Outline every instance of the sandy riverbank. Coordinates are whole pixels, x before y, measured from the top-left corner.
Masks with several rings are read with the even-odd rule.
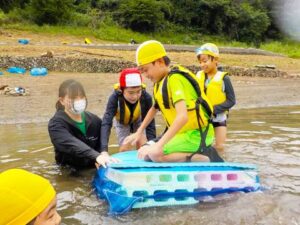
[[[59,85],[63,81],[71,78],[79,80],[85,86],[89,102],[88,109],[101,117],[105,109],[107,99],[112,91],[112,86],[118,79],[118,73],[65,73],[50,71],[50,74],[44,77],[33,77],[27,74],[23,75],[17,75],[7,74],[0,76],[0,85],[8,85],[11,87],[21,86],[29,90],[30,95],[18,97],[0,95],[0,124],[14,123],[45,122],[52,116],[55,110],[54,106],[57,99]],[[256,65],[260,64],[267,65],[275,65],[277,69],[287,72],[287,76],[283,78],[243,77],[231,76],[232,82],[236,93],[237,103],[233,110],[244,108],[249,108],[271,106],[300,105],[299,91],[300,87],[300,59],[293,59],[286,57],[247,55],[235,55],[223,54],[221,60],[221,64],[229,66],[240,66],[246,68],[252,68]],[[0,42],[7,42],[7,44],[0,45],[0,56],[40,57],[44,53],[49,50],[53,52],[54,57],[69,57],[77,59],[87,58],[114,59],[125,61],[134,62],[135,55],[135,51],[117,51],[101,49],[90,49],[65,46],[48,46],[44,44],[56,42],[60,45],[63,40],[70,42],[79,42],[83,38],[78,38],[66,36],[59,36],[34,34],[23,32],[10,31],[9,34],[5,32],[0,33]],[[172,60],[183,65],[192,66],[198,66],[194,53],[185,51],[183,52],[170,52],[169,55]],[[31,45],[16,45],[17,39],[24,37],[28,38],[33,42],[41,43],[41,46]],[[147,89],[152,93],[152,85],[149,81],[145,81],[147,85]]]
[[[53,114],[55,110],[54,106],[57,99],[59,85],[63,81],[70,78],[79,80],[84,86],[89,101],[88,110],[102,117],[108,97],[112,91],[112,87],[118,78],[118,74],[106,73],[101,74],[85,73],[68,73],[50,72],[49,76],[41,77],[33,77],[27,74],[23,75],[6,75],[0,77],[0,85],[6,84],[12,87],[21,86],[29,90],[30,96],[18,96],[20,97],[0,95],[0,124],[26,123],[31,122],[46,122]],[[231,78],[236,93],[237,103],[233,110],[237,110],[243,108],[250,108],[271,106],[300,105],[299,91],[300,87],[300,78],[275,78],[243,77],[236,77],[232,76]],[[147,88],[152,93],[152,84],[146,80]]]

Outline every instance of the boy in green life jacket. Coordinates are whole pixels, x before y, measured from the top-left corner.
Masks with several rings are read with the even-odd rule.
[[[219,53],[218,47],[214,44],[210,43],[207,43],[196,49],[196,55],[201,67],[201,71],[198,71],[196,75],[200,80],[201,86],[214,108],[214,116],[212,120],[212,125],[213,123],[216,138],[214,147],[221,153],[224,149],[224,144],[226,139],[227,127],[227,120],[229,109],[234,106],[236,102],[234,90],[227,72],[218,71]]]
[[[182,66],[170,67],[170,60],[167,56],[164,46],[158,41],[151,40],[143,43],[139,46],[136,52],[136,61],[141,72],[154,83],[154,103],[148,112],[137,132],[126,138],[124,142],[133,144],[141,139],[144,130],[160,109],[168,127],[167,130],[157,142],[150,145],[145,145],[138,150],[138,156],[140,159],[149,160],[156,162],[169,162],[200,161],[204,162],[213,161],[223,161],[218,155],[214,149],[209,148],[214,139],[213,127],[209,124],[209,119],[212,112],[212,108],[206,100],[204,92],[200,90],[199,82],[194,74]],[[198,100],[203,103],[198,104]]]

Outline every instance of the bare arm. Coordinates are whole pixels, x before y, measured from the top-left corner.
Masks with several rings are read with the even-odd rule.
[[[123,144],[128,144],[135,145],[137,141],[141,138],[143,133],[146,128],[154,118],[156,114],[157,110],[153,105],[149,110],[147,114],[142,123],[136,132],[136,133],[133,134],[129,136],[124,140]]]
[[[172,124],[168,129],[167,131],[158,142],[153,145],[147,146],[140,148],[138,154],[138,158],[142,159],[146,159],[149,158],[153,161],[152,157],[158,157],[158,158],[163,155],[163,146],[171,140],[178,132],[188,121],[188,118],[186,104],[184,100],[181,100],[175,103],[176,115],[175,119]],[[152,156],[149,155],[150,152]]]
[[[137,132],[141,132],[142,133],[151,122],[154,118],[156,114],[157,110],[153,105],[149,110],[147,114],[142,123],[138,129]]]
[[[163,146],[171,140],[178,132],[188,121],[188,118],[186,104],[184,100],[181,100],[175,103],[176,114],[176,118],[168,129],[167,131],[157,143],[157,147],[158,147],[163,150]]]

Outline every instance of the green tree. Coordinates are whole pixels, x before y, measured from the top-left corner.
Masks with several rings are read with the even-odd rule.
[[[113,11],[118,10],[116,9],[120,6],[121,0],[97,0],[96,3],[96,7],[100,8],[102,10],[108,10]]]
[[[255,8],[248,3],[244,2],[246,3],[241,4],[239,16],[239,18],[237,22],[239,30],[238,31],[238,36],[239,34],[238,40],[250,43],[254,43],[258,48],[263,39],[266,32],[270,24],[270,19],[265,11]]]
[[[253,42],[258,45],[260,41],[264,39],[270,23],[270,18],[267,12],[268,10],[266,6],[273,0],[215,0],[213,1],[209,0],[170,0],[173,4],[179,6],[174,9],[174,13],[171,20],[175,23],[191,27],[199,32],[206,34],[220,35],[227,36],[228,38],[240,41]]]
[[[35,23],[39,25],[48,24],[58,24],[67,23],[70,18],[73,11],[73,9],[72,0],[31,0],[29,7],[32,19]]]
[[[180,25],[189,27],[192,24],[197,24],[201,16],[197,14],[197,9],[199,5],[199,0],[170,0],[171,4],[173,5],[173,9],[171,17],[171,21],[177,24],[181,24]]]
[[[162,4],[154,0],[127,0],[122,2],[118,10],[114,17],[120,24],[126,28],[130,28],[133,30],[143,32],[149,32],[158,30],[163,27],[161,26],[164,21],[164,14],[162,10]]]
[[[263,8],[264,8],[267,14],[270,19],[270,24],[264,36],[265,40],[266,38],[275,39],[282,39],[284,35],[281,33],[277,23],[277,19],[275,18],[278,12],[277,13],[276,7],[275,7],[278,1],[279,0],[259,0],[262,1]]]
[[[0,9],[1,9],[6,13],[7,13],[11,10],[15,8],[21,8],[21,9],[25,8],[26,4],[31,0],[1,0],[0,3]]]

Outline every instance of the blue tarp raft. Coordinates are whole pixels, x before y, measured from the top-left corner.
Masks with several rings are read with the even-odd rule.
[[[252,192],[260,189],[259,179],[256,166],[255,165],[235,163],[196,163],[192,162],[180,163],[161,163],[147,162],[137,159],[137,151],[130,151],[114,154],[113,157],[120,159],[121,163],[112,164],[107,168],[102,168],[98,170],[93,181],[96,193],[99,198],[107,201],[109,205],[109,215],[118,215],[123,214],[131,210],[131,208],[139,208],[157,206],[166,206],[195,204],[207,197],[213,197],[217,195],[238,192]]]

